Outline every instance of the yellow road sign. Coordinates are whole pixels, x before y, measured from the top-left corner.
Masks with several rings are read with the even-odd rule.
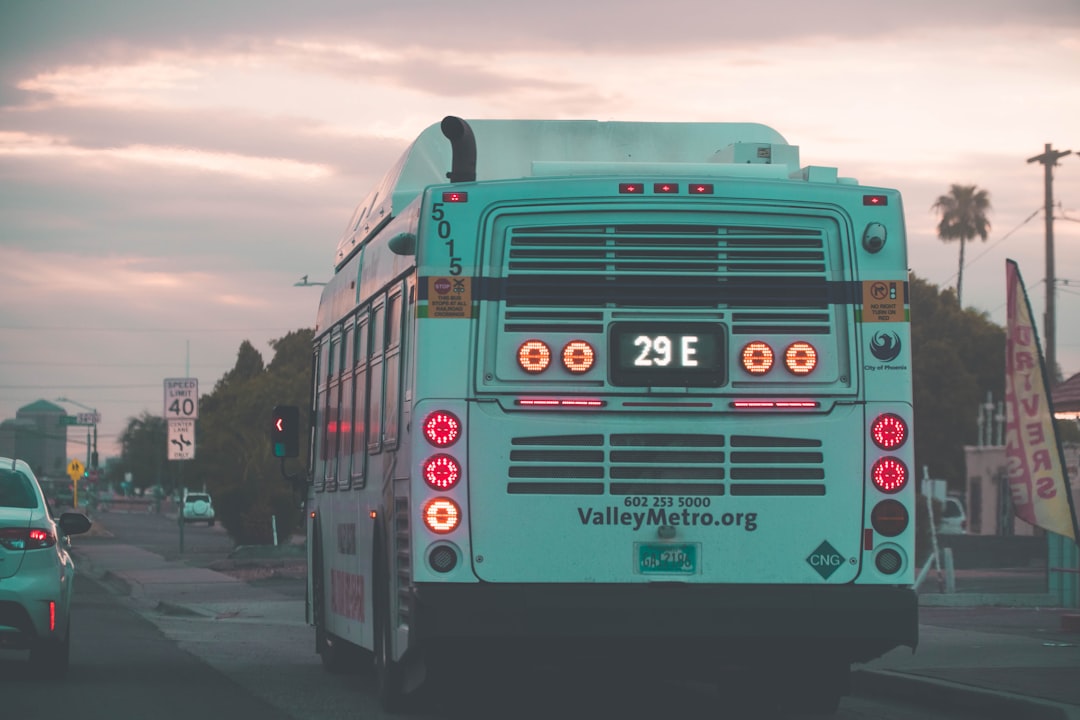
[[[67,467],[67,472],[72,481],[82,477],[85,467],[81,461],[73,458]]]

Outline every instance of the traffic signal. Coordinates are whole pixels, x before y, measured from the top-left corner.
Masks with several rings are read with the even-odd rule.
[[[272,415],[271,440],[274,457],[286,458],[297,457],[299,453],[299,408],[295,406],[275,406]]]

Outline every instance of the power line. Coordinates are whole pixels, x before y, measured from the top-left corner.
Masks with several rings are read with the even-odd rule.
[[[17,389],[40,390],[70,389],[85,390],[90,390],[145,389],[154,388],[161,389],[161,383],[151,385],[147,384],[131,385],[73,385],[61,383],[46,385],[0,385],[0,389]]]
[[[965,264],[963,269],[967,269],[997,246],[1003,242],[1042,212],[1044,208],[1038,208],[1015,227],[999,239],[986,247],[983,251],[967,262]],[[941,285],[946,285],[959,276],[959,269],[958,272],[953,274],[944,281]]]
[[[23,366],[27,365],[37,367],[68,367],[91,368],[170,368],[175,366],[176,362],[150,363],[101,363],[67,362],[31,361],[8,361],[0,360],[0,366]],[[220,364],[212,363],[190,364],[190,368],[217,368]]]
[[[161,327],[143,328],[92,327],[84,326],[36,326],[0,325],[0,330],[33,331],[89,332],[150,333],[154,332],[179,334],[186,333],[211,333],[286,332],[293,332],[298,328],[165,328]]]

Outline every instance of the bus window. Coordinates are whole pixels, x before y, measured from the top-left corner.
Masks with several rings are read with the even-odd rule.
[[[372,359],[369,376],[368,449],[371,454],[379,453],[382,448],[381,438],[382,426],[382,412],[383,407],[382,398],[384,364],[381,357]]]
[[[386,351],[384,364],[385,388],[383,407],[383,444],[386,449],[397,447],[400,406],[401,315],[402,297],[400,291],[388,297],[386,309],[387,336]]]
[[[329,358],[331,363],[328,369],[329,382],[325,423],[326,427],[326,439],[325,456],[326,460],[324,477],[327,490],[336,489],[337,469],[340,443],[341,439],[341,373],[342,335],[338,333],[331,336]]]
[[[382,448],[382,425],[384,404],[383,381],[385,342],[385,306],[381,303],[373,308],[371,318],[371,352],[369,364],[369,405],[367,434],[369,452],[373,454],[380,452]]]
[[[355,333],[354,322],[354,318],[350,318],[345,326],[342,337],[342,352],[341,367],[343,372],[347,374],[351,371],[353,367],[354,349],[355,345],[352,341]]]
[[[353,411],[350,475],[352,488],[362,488],[365,484],[365,477],[367,446],[366,427],[368,388],[368,346],[369,342],[367,317],[362,315],[358,318],[354,339],[354,357],[356,362],[352,377]]]
[[[349,489],[351,477],[350,464],[353,437],[352,426],[354,421],[353,410],[353,390],[352,340],[354,317],[347,320],[342,336],[342,372],[340,389],[339,432],[338,465],[339,470],[337,484],[337,489]]]
[[[329,352],[329,337],[320,342],[318,349],[316,361],[316,370],[314,374],[313,381],[316,387],[315,420],[314,426],[315,430],[314,446],[318,449],[313,476],[316,484],[316,490],[324,490],[327,439],[328,389],[328,378],[326,369],[328,364]]]

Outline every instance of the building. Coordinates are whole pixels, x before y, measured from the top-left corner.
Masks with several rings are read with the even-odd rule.
[[[61,419],[67,415],[64,408],[44,400],[39,400],[17,410],[15,418],[0,422],[0,456],[18,458],[27,462],[39,478],[63,478],[69,461],[67,455],[67,426],[61,424]]]
[[[1007,479],[1005,446],[987,444],[980,446],[965,446],[966,478],[965,496],[968,519],[968,533],[986,535],[1032,535],[1037,532],[1033,526],[1014,517]],[[1072,420],[1080,422],[1080,372],[1054,388],[1051,395],[1055,417],[1059,420]],[[1075,508],[1080,509],[1080,444],[1062,442],[1065,469]]]
[[[1052,400],[1056,419],[1071,419],[1080,421],[1080,373],[1077,373],[1062,383],[1055,387],[1052,393]]]

